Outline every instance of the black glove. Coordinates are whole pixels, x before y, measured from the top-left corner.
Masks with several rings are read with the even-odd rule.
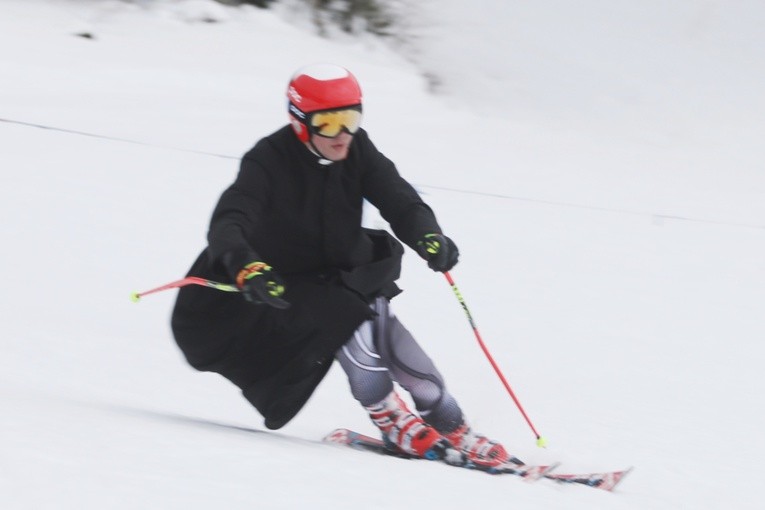
[[[432,270],[440,272],[450,271],[457,263],[459,258],[459,250],[452,240],[442,234],[432,233],[424,236],[417,244],[417,251],[420,256],[428,261],[428,265]]]
[[[258,261],[247,264],[237,275],[236,282],[246,300],[254,304],[265,304],[278,309],[285,309],[289,307],[290,303],[281,298],[285,292],[285,285],[283,280],[270,266],[263,262]]]

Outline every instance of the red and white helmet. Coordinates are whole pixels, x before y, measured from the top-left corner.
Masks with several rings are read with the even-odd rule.
[[[295,73],[291,79],[287,90],[288,104],[288,111],[291,125],[296,134],[301,141],[307,142],[310,137],[307,121],[310,113],[318,111],[354,106],[360,107],[362,103],[362,95],[360,87],[356,79],[351,72],[341,66],[330,64],[314,64],[302,68]]]

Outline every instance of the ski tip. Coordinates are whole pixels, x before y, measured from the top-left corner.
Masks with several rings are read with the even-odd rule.
[[[570,484],[579,484],[598,489],[610,492],[631,472],[633,468],[631,467],[623,470],[584,474],[570,474],[566,473],[562,474],[548,472],[543,475],[547,478],[559,483]]]
[[[325,436],[322,440],[324,442],[344,444],[347,444],[351,431],[348,429],[343,428],[339,428],[334,430]]]
[[[618,481],[617,479],[611,489],[612,491],[614,486],[615,487],[629,474],[633,471],[634,467],[635,466],[631,466],[621,471],[620,475],[618,477]]]
[[[633,469],[632,465],[631,467],[625,469],[620,471],[613,472],[603,479],[603,482],[596,487],[609,492],[613,492],[614,490]]]
[[[137,303],[140,301],[140,294],[137,292],[133,292],[130,294],[130,298],[132,302]]]

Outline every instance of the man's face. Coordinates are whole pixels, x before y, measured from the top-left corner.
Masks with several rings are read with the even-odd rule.
[[[311,142],[315,150],[319,152],[321,156],[332,161],[340,161],[347,158],[349,150],[353,137],[360,127],[362,116],[360,104],[351,106],[319,111],[311,113],[308,120],[311,137]]]
[[[346,159],[353,139],[353,135],[343,130],[336,136],[332,138],[316,135],[311,135],[311,141],[320,154],[325,158],[332,161],[340,161]]]

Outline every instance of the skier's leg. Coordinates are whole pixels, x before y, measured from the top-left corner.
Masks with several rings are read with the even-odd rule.
[[[448,439],[450,443],[460,450],[474,463],[492,466],[508,461],[510,457],[502,445],[472,431],[454,397],[446,390],[444,380],[432,361],[392,312],[386,299],[378,299],[374,305],[378,315],[374,322],[375,344],[378,349],[383,364],[387,366],[393,379],[410,393],[417,409],[422,417]]]
[[[441,458],[446,456],[449,444],[442,435],[411,411],[395,392],[388,368],[383,365],[374,345],[373,330],[373,321],[368,321],[361,326],[347,343],[336,353],[336,357],[348,377],[353,396],[364,406],[373,422],[381,431],[384,440],[390,448],[397,448],[411,454],[427,458]]]
[[[381,357],[381,361],[388,369],[392,378],[411,394],[417,410],[422,417],[442,433],[447,433],[456,429],[463,422],[463,414],[455,399],[446,389],[444,380],[430,358],[393,313],[387,300],[381,298],[376,301],[375,310],[378,314],[374,322],[374,329],[375,344]]]
[[[369,406],[381,401],[393,391],[393,384],[388,369],[381,364],[380,357],[373,344],[372,327],[372,321],[367,321],[356,331],[352,337],[336,354],[337,359],[348,377],[352,394],[364,407]]]

